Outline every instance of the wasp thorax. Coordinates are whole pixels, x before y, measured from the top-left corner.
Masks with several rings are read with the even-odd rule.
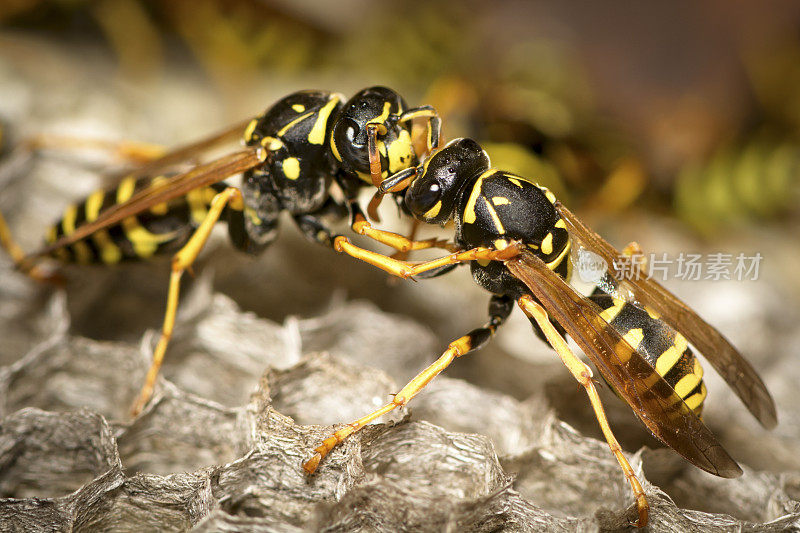
[[[381,168],[384,176],[412,166],[416,164],[416,156],[412,147],[410,124],[399,121],[401,115],[407,108],[406,103],[396,92],[384,87],[372,87],[360,91],[344,105],[334,124],[331,141],[333,154],[347,170],[367,175],[370,171],[369,162],[368,139],[370,124],[376,125],[376,143],[381,162]]]
[[[404,201],[407,208],[418,218],[429,223],[442,224],[451,217],[460,191],[470,178],[489,169],[490,163],[488,155],[474,140],[463,138],[453,140],[429,158],[421,168],[421,173],[407,190]]]

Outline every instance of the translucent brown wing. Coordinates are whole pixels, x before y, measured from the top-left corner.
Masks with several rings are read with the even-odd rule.
[[[699,468],[722,477],[736,477],[742,473],[737,463],[729,456],[710,431],[661,376],[623,339],[621,335],[599,316],[600,308],[576,292],[538,257],[523,250],[521,255],[505,263],[511,273],[523,282],[552,318],[562,326],[647,427],[655,436]]]
[[[142,190],[134,195],[126,202],[114,205],[101,212],[95,220],[77,227],[74,232],[59,239],[54,243],[28,256],[24,262],[48,254],[55,250],[75,243],[102,229],[107,228],[130,216],[135,215],[151,207],[180,197],[194,189],[210,185],[247,170],[263,162],[264,149],[247,149],[217,159],[196,167],[189,171],[174,176],[165,181]]]
[[[776,408],[773,399],[759,376],[750,364],[720,332],[701,318],[688,306],[654,280],[641,276],[640,279],[626,279],[619,282],[621,288],[629,292],[636,301],[658,313],[663,320],[686,337],[711,364],[764,427],[771,428],[777,424]],[[585,225],[571,212],[558,202],[556,207],[566,223],[571,236],[579,243],[604,258],[611,272],[621,256],[620,252],[596,233]],[[617,278],[621,277],[619,272],[613,272]]]
[[[215,134],[200,140],[171,150],[157,159],[123,173],[120,177],[125,176],[142,177],[158,175],[178,163],[194,160],[214,148],[229,142],[241,139],[246,127],[250,123],[250,119],[233,125]]]

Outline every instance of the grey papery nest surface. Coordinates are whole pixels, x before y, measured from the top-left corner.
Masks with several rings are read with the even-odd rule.
[[[127,414],[145,374],[165,304],[169,260],[147,265],[66,270],[70,282],[65,292],[39,286],[13,270],[5,255],[0,265],[0,531],[173,530],[218,531],[592,531],[623,529],[634,516],[629,486],[600,434],[584,392],[520,316],[505,325],[491,346],[455,362],[403,410],[349,438],[323,461],[316,475],[307,478],[300,466],[336,423],[347,422],[378,407],[455,338],[484,322],[488,296],[475,287],[464,268],[439,280],[389,285],[381,272],[301,241],[288,224],[279,242],[256,261],[245,259],[218,238],[198,264],[199,278],[186,284],[177,327],[153,403],[134,421]],[[659,449],[627,408],[600,384],[610,420],[644,486],[651,506],[650,531],[786,531],[800,525],[800,432],[797,303],[783,293],[780,269],[769,274],[766,265],[762,281],[750,283],[691,282],[674,288],[739,346],[765,379],[778,404],[780,424],[773,432],[763,431],[706,364],[709,395],[704,419],[745,471],[743,478],[725,481],[700,471],[669,450]],[[31,90],[22,70],[3,63],[1,96],[28,95],[0,111],[42,125],[56,117],[99,117],[96,122],[134,137],[174,124],[177,116],[208,103],[182,86],[156,95],[170,113],[160,116],[151,102],[125,108],[125,98],[58,85],[81,76],[55,77]],[[35,160],[13,152],[0,167],[0,206],[28,250],[37,245],[44,228],[68,203],[96,186],[96,176],[62,158]],[[682,250],[687,244],[656,220],[636,227],[645,242],[663,242],[666,250]],[[784,243],[758,240],[767,261]],[[254,110],[281,95],[274,89]]]

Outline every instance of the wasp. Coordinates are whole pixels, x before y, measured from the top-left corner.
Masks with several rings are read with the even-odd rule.
[[[460,250],[440,258],[422,262],[404,261],[354,246],[344,235],[334,238],[334,248],[404,279],[428,272],[443,273],[460,264],[469,263],[474,281],[492,294],[488,308],[489,322],[450,343],[442,355],[401,389],[388,404],[330,434],[303,466],[307,473],[313,473],[323,458],[342,440],[380,416],[407,403],[454,360],[486,344],[517,305],[530,320],[536,333],[549,343],[578,382],[585,388],[599,425],[632,490],[638,515],[635,525],[641,527],[648,522],[649,506],[641,485],[612,432],[593,381],[592,369],[572,352],[564,337],[570,335],[616,393],[627,403],[653,435],[701,469],[722,477],[737,477],[743,472],[700,419],[706,394],[703,371],[689,344],[697,348],[723,377],[759,422],[769,429],[777,424],[777,415],[773,399],[755,370],[715,328],[651,278],[629,280],[611,266],[589,297],[582,296],[568,284],[573,266],[571,250],[582,249],[595,253],[609,265],[619,264],[620,252],[581,222],[547,189],[524,177],[491,168],[488,155],[474,139],[455,139],[421,163],[384,180],[375,194],[402,193],[403,208],[421,222],[433,224],[455,223],[454,243]]]
[[[303,234],[313,242],[332,247],[336,236],[329,223],[349,218],[352,230],[402,251],[446,245],[436,240],[415,241],[398,234],[373,229],[359,205],[356,196],[365,185],[379,186],[382,180],[420,163],[412,133],[412,123],[419,118],[425,121],[425,152],[438,147],[441,121],[431,106],[409,107],[401,96],[385,86],[364,89],[348,100],[340,94],[326,91],[299,91],[284,97],[259,116],[216,135],[162,155],[125,176],[114,189],[96,191],[66,209],[61,219],[50,228],[45,248],[26,255],[13,240],[7,226],[0,215],[0,241],[10,253],[18,268],[36,277],[47,277],[38,269],[42,259],[54,258],[64,263],[105,264],[144,260],[158,254],[173,253],[166,311],[159,340],[144,384],[132,409],[138,415],[150,398],[174,327],[182,275],[193,264],[217,221],[226,221],[231,242],[238,249],[251,254],[259,253],[276,239],[280,212],[288,212]],[[242,136],[245,148],[182,172],[170,170],[179,163],[193,160],[237,134]],[[243,172],[241,187],[231,186],[222,181]],[[367,209],[377,219],[377,201]]]

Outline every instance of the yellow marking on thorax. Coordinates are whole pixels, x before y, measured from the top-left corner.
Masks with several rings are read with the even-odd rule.
[[[508,177],[507,180],[518,187],[522,188],[523,186],[521,180],[518,179],[513,177]]]
[[[624,339],[633,349],[637,350],[644,337],[642,328],[637,328],[629,330],[623,337],[623,341]]]
[[[290,129],[300,122],[304,120],[315,113],[311,111],[299,116],[291,121],[278,131],[277,134],[278,136],[282,136],[286,134]]]
[[[331,113],[334,108],[341,99],[336,95],[333,95],[329,101],[319,110],[317,119],[309,133],[308,140],[310,144],[322,145],[324,141],[326,126]]]
[[[296,180],[300,175],[300,169],[299,160],[295,157],[289,157],[283,160],[282,169],[286,177],[291,180]]]
[[[688,347],[688,343],[685,337],[681,334],[677,332],[673,340],[673,344],[656,359],[656,371],[663,376],[673,368]]]
[[[556,202],[556,198],[554,194],[547,188],[542,186],[539,186],[537,183],[537,187],[539,187],[542,191],[550,203],[553,204]]]
[[[560,218],[559,219],[554,225],[554,227],[562,229],[566,229],[566,224],[564,220],[565,219]]]
[[[508,241],[505,239],[496,239],[493,243],[494,247],[498,250],[502,250],[508,247]]]
[[[259,118],[253,118],[248,125],[245,130],[243,136],[245,142],[251,142],[252,136],[259,121]]]
[[[262,220],[258,216],[255,210],[251,207],[245,206],[244,211],[245,216],[249,219],[252,224],[256,226],[260,226],[262,224]]]
[[[501,234],[505,234],[505,229],[497,213],[492,205],[485,196],[484,198],[484,202],[487,209],[490,215],[495,226],[496,231]]]
[[[439,213],[442,206],[442,202],[437,200],[436,204],[423,215],[426,218],[432,218],[436,217]]]
[[[541,245],[541,249],[542,253],[546,255],[550,255],[553,251],[553,233],[548,233],[543,239]]]
[[[484,179],[492,175],[497,171],[490,169],[479,176],[474,185],[466,205],[464,215],[464,222],[472,224],[476,219],[475,206],[482,189],[482,183]]]
[[[294,104],[291,106],[293,110],[299,113],[301,113],[305,111],[305,106],[301,104]]]
[[[481,266],[484,267],[488,266],[491,262],[491,260],[485,259],[476,259],[477,263]]]
[[[703,375],[703,369],[698,359],[695,358],[692,373],[684,376],[678,381],[674,387],[675,392],[682,398],[688,395],[701,382]]]
[[[510,204],[510,200],[506,197],[498,196],[494,196],[496,197],[492,197],[492,203],[496,206]]]
[[[281,140],[270,136],[266,136],[261,141],[261,145],[271,152],[276,152],[285,146]]]
[[[552,270],[555,270],[561,263],[565,257],[568,255],[571,248],[571,240],[568,240],[566,244],[559,255],[552,261],[545,264]]]

